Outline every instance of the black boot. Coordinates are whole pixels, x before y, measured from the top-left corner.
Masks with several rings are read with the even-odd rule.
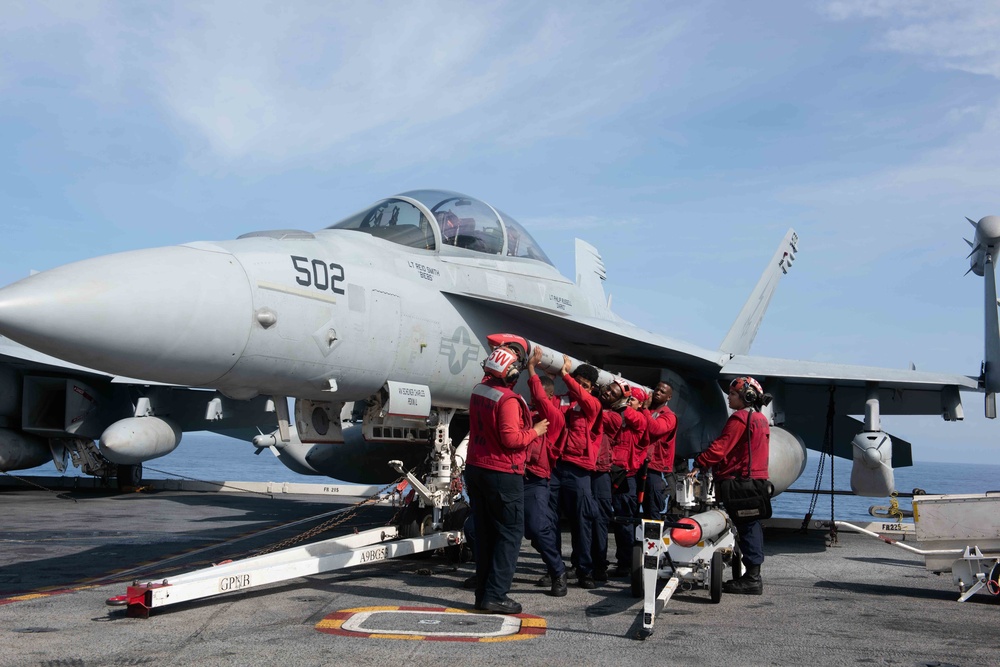
[[[568,592],[567,585],[567,575],[565,572],[561,575],[552,577],[551,590],[547,593],[551,596],[556,597],[561,597],[566,596]]]
[[[760,573],[760,565],[749,565],[746,569],[746,573],[739,578],[724,583],[723,587],[723,591],[727,593],[755,595],[761,595],[763,591],[762,579]]]

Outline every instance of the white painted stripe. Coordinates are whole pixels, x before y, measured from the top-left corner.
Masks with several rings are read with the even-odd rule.
[[[348,631],[362,633],[426,636],[477,637],[492,637],[507,636],[515,634],[520,631],[520,620],[514,617],[498,615],[502,620],[498,630],[491,632],[464,632],[453,630],[435,631],[429,629],[434,626],[428,625],[428,629],[414,630],[393,629],[388,625],[381,626],[376,628],[371,626],[377,625],[377,621],[365,627],[365,622],[381,614],[408,614],[425,616],[430,617],[448,614],[452,619],[456,616],[455,612],[438,612],[403,610],[379,610],[366,612],[357,612],[343,622],[341,629]]]

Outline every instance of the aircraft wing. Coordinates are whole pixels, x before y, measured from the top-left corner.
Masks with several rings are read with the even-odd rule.
[[[0,363],[7,364],[25,370],[33,369],[38,370],[51,370],[65,372],[70,371],[76,374],[98,376],[105,378],[111,378],[109,374],[60,360],[17,343],[4,336],[0,336]]]
[[[624,321],[616,321],[587,316],[573,315],[558,311],[466,292],[446,292],[460,310],[482,310],[483,314],[501,312],[511,320],[510,328],[544,345],[548,344],[589,363],[602,366],[626,366],[655,368],[668,367],[717,372],[727,355],[645,331]]]
[[[184,431],[209,431],[248,440],[264,429],[273,430],[276,422],[273,412],[267,412],[267,397],[258,397],[250,401],[233,401],[214,391],[174,386],[132,378],[123,378],[55,358],[0,336],[0,396],[9,391],[11,396],[20,396],[20,406],[10,415],[0,414],[0,426],[10,427],[27,419],[22,425],[29,430],[37,426],[35,422],[45,411],[50,392],[63,392],[62,388],[54,383],[58,380],[72,379],[86,384],[96,392],[101,406],[98,417],[93,421],[84,422],[87,428],[78,431],[79,435],[96,439],[105,426],[118,419],[132,416],[135,402],[140,395],[149,398],[161,416],[168,416]],[[206,415],[209,404],[214,399],[218,405],[217,416],[210,420]],[[25,396],[20,383],[33,381],[34,389]],[[9,375],[4,373],[5,367],[14,372]]]
[[[868,385],[876,384],[882,392],[881,414],[945,414],[954,409],[959,390],[977,391],[979,387],[976,379],[963,375],[782,359],[741,355],[736,355],[722,367],[721,374],[728,377],[751,375],[770,384],[784,385],[784,404],[790,414],[807,404],[813,406],[832,390],[840,413],[863,414]],[[815,415],[815,409],[805,411]]]
[[[793,384],[815,384],[862,387],[871,382],[877,382],[882,388],[936,390],[944,386],[955,386],[961,389],[978,390],[978,381],[970,376],[897,369],[793,360],[742,355],[736,355],[722,367],[723,374],[732,376],[747,375],[781,378]]]

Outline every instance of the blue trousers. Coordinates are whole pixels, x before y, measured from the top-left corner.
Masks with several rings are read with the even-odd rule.
[[[673,481],[673,473],[665,473],[649,469],[647,476],[646,489],[643,508],[648,519],[663,520],[668,510]]]
[[[594,567],[592,557],[593,523],[597,510],[592,491],[591,472],[574,464],[561,461],[556,466],[559,488],[558,494],[560,509],[569,522],[572,538],[572,550],[571,563],[579,575],[591,575]]]
[[[523,476],[513,473],[504,473],[468,465],[465,474],[474,520],[477,558],[476,563],[477,585],[475,597],[477,605],[489,602],[500,602],[504,600],[512,585],[516,564],[524,533],[524,501]]]
[[[594,521],[593,553],[594,571],[606,572],[608,568],[608,561],[607,557],[609,526],[614,513],[610,472],[595,472],[592,477],[593,491],[598,511]]]
[[[619,568],[631,569],[632,559],[632,550],[635,543],[635,533],[636,525],[632,523],[624,523],[614,522],[613,527],[616,543],[616,562]],[[626,483],[614,491],[612,498],[614,515],[623,518],[635,518],[638,513],[636,480],[633,476],[627,478]]]
[[[559,546],[557,520],[553,514],[549,503],[550,499],[549,480],[538,477],[529,472],[525,474],[524,490],[525,504],[524,508],[525,522],[525,535],[530,541],[532,546],[540,554],[551,577],[558,577],[566,572]]]
[[[733,522],[737,531],[739,544],[742,554],[742,561],[744,565],[761,565],[764,561],[764,551],[763,528],[760,520],[746,522]]]
[[[561,511],[560,497],[561,481],[554,466],[549,481],[549,506],[556,525],[556,540],[557,550],[562,553]]]

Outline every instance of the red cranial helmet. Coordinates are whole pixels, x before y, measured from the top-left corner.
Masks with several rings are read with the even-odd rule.
[[[730,390],[735,390],[746,403],[753,403],[763,395],[763,390],[760,384],[752,377],[747,376],[745,377],[739,377],[733,380],[730,385]]]
[[[484,363],[483,367],[486,374],[503,380],[508,383],[512,383],[516,381],[521,369],[521,364],[519,356],[516,351],[506,346],[499,346],[494,349]]]

